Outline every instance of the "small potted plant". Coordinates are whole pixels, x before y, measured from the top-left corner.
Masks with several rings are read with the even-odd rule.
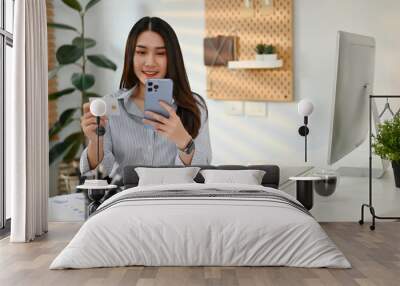
[[[261,43],[257,44],[257,45],[255,49],[256,53],[256,60],[258,61],[262,61],[264,58],[264,50],[266,46],[265,44]]]
[[[263,56],[264,60],[270,61],[274,61],[277,60],[276,48],[273,45],[269,44],[271,45],[266,45],[263,52]]]
[[[400,188],[400,114],[396,114],[393,119],[384,122],[378,126],[377,131],[377,135],[373,137],[373,142],[372,146],[375,154],[376,154],[382,158],[391,161],[394,174],[395,184],[397,188]]]

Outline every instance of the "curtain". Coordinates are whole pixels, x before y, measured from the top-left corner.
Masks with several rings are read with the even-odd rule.
[[[10,242],[26,242],[30,241],[46,232],[48,228],[47,215],[47,208],[49,187],[48,180],[49,175],[48,156],[48,81],[47,58],[47,31],[46,8],[45,0],[17,0],[15,4],[13,61],[14,67],[12,78],[12,93],[9,99],[10,115],[6,120],[9,136],[6,148],[9,160],[6,167],[10,169],[7,186],[11,188],[11,231]]]

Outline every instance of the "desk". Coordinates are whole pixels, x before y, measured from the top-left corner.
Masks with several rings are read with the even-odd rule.
[[[293,181],[289,179],[291,177],[295,177],[304,176],[314,169],[314,166],[280,166],[280,175],[279,188],[280,190],[284,190],[290,186],[294,183]]]
[[[309,176],[305,177],[290,177],[289,180],[296,181],[296,198],[307,210],[311,210],[313,206],[313,182],[321,179],[320,177],[316,177]]]
[[[109,197],[115,193],[116,192],[112,193],[112,191],[119,187],[115,185],[95,186],[80,185],[76,187],[82,190],[87,191],[87,196],[90,202],[90,203],[87,207],[87,215],[89,216],[94,212],[95,212],[102,202]],[[85,217],[87,218],[86,214]]]

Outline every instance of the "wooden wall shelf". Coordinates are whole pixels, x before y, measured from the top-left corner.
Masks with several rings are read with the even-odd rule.
[[[293,0],[272,0],[273,8],[266,10],[263,4],[268,1],[250,1],[253,5],[251,9],[246,9],[244,3],[248,1],[238,0],[205,0],[205,37],[215,37],[219,35],[237,37],[236,54],[235,63],[230,63],[226,66],[207,66],[207,97],[216,100],[289,102],[293,101],[293,86]],[[283,63],[273,65],[265,63],[254,63],[256,54],[254,48],[260,43],[271,44],[276,48],[275,52]]]
[[[268,61],[259,61],[253,60],[251,61],[229,61],[228,64],[228,68],[231,69],[271,69],[280,68],[284,65],[282,60]]]

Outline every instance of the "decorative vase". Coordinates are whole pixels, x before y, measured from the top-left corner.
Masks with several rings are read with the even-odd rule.
[[[256,54],[256,61],[263,61],[264,59],[264,55],[262,54]]]
[[[263,60],[266,61],[276,61],[277,59],[277,54],[263,54]]]
[[[395,184],[396,188],[400,188],[400,161],[391,161],[394,175]]]
[[[313,173],[313,176],[319,177],[322,179],[320,180],[314,181],[314,189],[319,195],[324,196],[329,196],[333,194],[334,193],[339,182],[339,177],[338,173],[332,170],[322,170],[317,172]]]

